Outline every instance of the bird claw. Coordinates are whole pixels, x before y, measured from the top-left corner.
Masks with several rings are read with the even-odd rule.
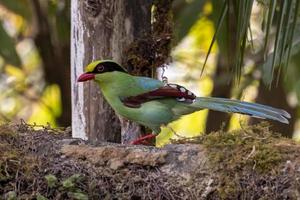
[[[148,141],[156,137],[156,135],[154,134],[149,134],[144,136],[143,136],[135,140],[130,143],[132,145],[142,145],[140,144],[145,145],[150,145],[152,144]]]

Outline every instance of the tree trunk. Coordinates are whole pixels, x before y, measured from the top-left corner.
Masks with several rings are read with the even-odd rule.
[[[228,63],[224,60],[224,56],[221,52],[218,59],[217,68],[213,79],[214,81],[214,85],[213,90],[211,94],[211,96],[215,97],[230,98],[231,90],[231,84],[230,77],[231,77],[227,69],[228,69]],[[224,125],[225,131],[229,125],[230,115],[227,113],[220,112],[209,110],[207,118],[206,129],[206,133],[208,134],[211,132],[216,131],[220,129],[220,127]]]
[[[32,9],[34,13],[35,26],[35,30],[34,41],[37,47],[43,63],[43,67],[45,79],[48,85],[54,83],[59,85],[61,93],[62,110],[63,110],[62,114],[57,118],[59,126],[71,126],[71,97],[70,90],[71,92],[70,79],[70,67],[69,69],[70,61],[69,59],[70,55],[70,45],[69,41],[55,41],[54,38],[55,37],[53,31],[51,33],[51,27],[45,11],[39,0],[32,0]]]
[[[97,141],[121,142],[120,127],[120,123],[117,116],[104,99],[98,87],[94,82],[78,84],[76,82],[77,77],[82,73],[85,66],[92,61],[98,59],[112,59],[120,63],[123,60],[122,55],[128,46],[145,32],[149,31],[151,27],[151,1],[147,0],[134,0],[130,1],[112,0],[72,0],[71,8],[72,16],[71,45],[71,64],[72,94],[73,99],[72,102],[72,131],[73,137],[77,137]],[[122,133],[123,142],[127,142],[141,135],[141,130],[138,125],[122,120]]]
[[[232,3],[230,3],[229,8],[229,12],[227,16],[227,22],[226,26],[223,25],[221,32],[217,39],[218,44],[220,49],[216,69],[213,80],[214,84],[213,90],[211,96],[216,97],[231,98],[232,78],[232,72],[229,70],[235,63],[234,59],[236,55],[236,43],[237,45],[236,36],[236,17],[234,14],[234,8]],[[209,110],[207,118],[206,129],[206,133],[219,130],[224,123],[226,129],[229,124],[230,116],[226,113]],[[221,12],[221,8],[220,4],[224,1],[215,0],[213,1],[214,11],[212,18],[216,26]]]

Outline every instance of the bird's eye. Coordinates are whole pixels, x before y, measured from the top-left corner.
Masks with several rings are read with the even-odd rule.
[[[103,65],[99,65],[96,67],[96,71],[99,72],[103,72],[104,68],[104,66]]]

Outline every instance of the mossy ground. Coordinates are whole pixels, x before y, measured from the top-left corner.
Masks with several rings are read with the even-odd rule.
[[[43,127],[38,130],[34,127],[24,123],[17,125],[4,125],[0,126],[0,199],[36,199],[40,200],[49,199],[131,199],[179,199],[191,193],[184,192],[184,189],[177,184],[168,184],[167,178],[161,175],[158,169],[150,166],[146,166],[130,165],[123,169],[117,170],[110,169],[109,167],[95,166],[83,160],[73,160],[63,155],[60,150],[65,140],[71,139],[70,130],[64,130],[52,129],[48,127]]]
[[[177,179],[172,179],[161,173],[158,167],[131,165],[121,169],[115,170],[102,166],[95,166],[84,160],[79,161],[64,156],[60,150],[64,139],[70,138],[70,130],[55,130],[45,127],[35,131],[33,126],[22,123],[18,125],[6,125],[0,126],[0,199],[126,199],[197,199],[197,195],[203,196],[203,188],[209,188],[206,192],[205,199],[296,199],[300,197],[299,191],[300,185],[300,150],[299,145],[289,139],[280,137],[280,135],[269,131],[268,125],[262,124],[237,131],[227,132],[221,131],[190,140],[176,141],[183,143],[196,143],[205,147],[208,157],[210,169],[204,174],[195,172],[193,177],[188,183],[184,183]],[[204,177],[210,177],[212,181],[210,186],[206,187],[207,183],[203,183]]]
[[[300,190],[294,190],[290,188],[300,188],[300,146],[290,139],[282,137],[279,133],[275,133],[269,130],[269,126],[266,122],[253,126],[247,126],[240,130],[228,132],[220,131],[189,140],[189,142],[202,144],[207,148],[207,152],[209,159],[213,166],[213,173],[217,174],[217,188],[212,196],[224,199],[300,199]],[[187,142],[185,139],[177,142]]]

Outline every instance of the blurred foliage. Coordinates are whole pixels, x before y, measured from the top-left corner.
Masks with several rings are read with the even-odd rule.
[[[29,123],[46,124],[48,123],[52,125],[52,126],[56,126],[57,124],[58,123],[54,120],[59,116],[60,116],[62,111],[61,108],[62,108],[61,103],[59,100],[60,94],[61,96],[60,91],[58,85],[50,85],[45,88],[41,97],[38,103],[39,105],[35,106],[32,115],[28,120]]]
[[[218,58],[217,54],[223,54],[226,59],[233,63],[227,71],[235,75],[236,80],[239,80],[239,84],[234,84],[230,96],[247,101],[254,101],[258,93],[257,90],[259,85],[263,83],[267,85],[271,83],[274,76],[272,72],[274,68],[283,67],[282,73],[278,72],[280,76],[285,77],[284,86],[288,95],[277,101],[282,101],[286,97],[290,106],[299,110],[300,84],[299,85],[300,70],[299,66],[300,62],[299,55],[299,20],[295,24],[298,13],[299,1],[288,1],[282,9],[280,1],[267,0],[263,1],[222,1],[218,0],[204,1],[199,0],[183,1],[178,0],[174,2],[174,6],[180,3],[182,7],[178,13],[175,9],[175,29],[178,29],[177,25],[182,23],[182,18],[187,19],[192,19],[193,23],[191,26],[190,20],[185,26],[181,26],[177,32],[176,40],[177,45],[174,49],[173,56],[175,63],[166,72],[170,82],[178,82],[185,85],[193,91],[198,91],[198,95],[209,96],[213,86],[208,87],[205,83],[208,78],[212,85],[217,84],[226,84],[227,74],[217,78],[212,83],[212,78],[216,70],[216,62]],[[161,135],[158,138],[158,145],[163,145],[171,138],[178,138],[178,135],[192,137],[206,130],[202,125],[205,120],[207,113],[206,111],[200,111],[183,119],[171,124],[172,130],[164,128]],[[229,129],[231,130],[240,128],[247,123],[249,117],[235,114],[231,117]],[[229,39],[229,36],[236,33],[232,32],[232,22],[229,17],[230,11],[237,19],[236,24],[233,25],[237,27],[237,43],[236,52],[229,46],[235,43]],[[205,54],[209,55],[204,73],[200,76],[202,67],[206,59]],[[284,12],[283,19],[284,28],[278,28],[278,21]],[[274,60],[273,52],[276,45],[276,37],[277,39],[277,58]],[[196,20],[195,19],[195,11],[183,12],[185,9],[192,9],[198,12]],[[196,89],[190,81],[195,80],[199,85]],[[291,56],[289,64],[287,63],[289,59],[289,51]],[[195,7],[197,3],[202,6]],[[208,91],[204,92],[207,88],[211,88]],[[229,9],[230,5],[235,9]],[[212,40],[214,45],[210,46]],[[276,83],[272,88],[276,88]],[[289,8],[293,11],[288,12]],[[299,115],[293,117],[296,119]],[[296,124],[295,129],[299,126]],[[186,8],[182,6],[186,4]],[[206,34],[207,31],[211,33]],[[297,130],[295,136],[297,137]]]
[[[174,17],[176,29],[175,30],[176,38],[175,38],[177,42],[182,40],[188,33],[190,28],[194,25],[202,14],[201,9],[203,6],[205,2],[204,0],[195,0],[191,1],[181,0],[175,0],[173,4],[173,12],[175,13]]]
[[[7,63],[17,66],[20,66],[21,64],[20,58],[19,57],[16,51],[15,45],[15,41],[11,38],[5,30],[3,26],[3,24],[0,20],[0,33],[1,43],[0,50],[0,54]]]
[[[29,0],[1,0],[0,3],[9,10],[13,12],[18,15],[19,15],[25,19],[30,20],[32,16],[31,15],[31,10],[29,2]]]
[[[17,121],[21,118],[30,122],[35,122],[43,124],[49,123],[54,126],[58,125],[57,121],[62,114],[61,85],[57,85],[55,80],[51,83],[47,82],[47,76],[45,63],[54,62],[53,58],[49,57],[43,55],[44,50],[40,43],[38,43],[37,38],[44,34],[45,22],[48,27],[50,37],[49,39],[52,46],[46,46],[46,51],[56,48],[51,51],[59,52],[62,45],[66,43],[69,47],[70,21],[70,0],[53,0],[49,1],[29,0],[0,0],[0,95],[0,122]],[[44,25],[42,26],[41,20],[43,20]],[[51,70],[57,70],[55,67]],[[64,66],[56,66],[61,68]],[[69,65],[64,67],[69,68]]]
[[[254,3],[259,3],[263,11],[263,18],[261,27],[264,34],[263,56],[264,61],[271,57],[271,62],[264,62],[269,64],[264,66],[268,70],[267,74],[272,74],[267,81],[270,85],[274,76],[275,67],[279,68],[278,77],[282,67],[288,68],[287,67],[291,51],[293,45],[294,37],[296,31],[299,6],[299,0],[275,1],[277,0],[261,1],[248,0],[242,1],[234,1],[227,0],[223,1],[218,1],[218,6],[222,6],[219,18],[216,25],[216,31],[211,42],[214,43],[220,32],[221,28],[225,22],[225,17],[229,15],[229,7],[232,6],[236,19],[237,26],[235,56],[234,55],[235,65],[231,67],[234,72],[236,80],[239,81],[242,74],[242,70],[244,66],[244,57],[247,47],[251,44],[253,49],[253,43],[251,23],[251,14],[253,13]],[[271,38],[271,28],[275,28],[274,35],[275,38],[273,42],[274,48],[268,50],[268,46]],[[207,54],[210,55],[210,49]],[[268,53],[272,50],[272,54]],[[231,22],[227,22],[228,25]]]

